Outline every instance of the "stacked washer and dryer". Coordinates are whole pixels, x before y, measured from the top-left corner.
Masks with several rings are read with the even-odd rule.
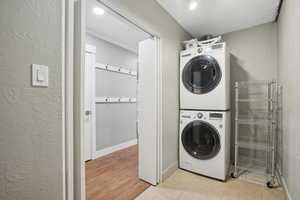
[[[180,57],[180,122],[179,145],[179,167],[186,170],[217,179],[225,181],[229,167],[230,161],[230,70],[229,57],[226,48],[226,42],[220,42],[209,44],[195,46],[197,47],[187,49],[181,52]]]

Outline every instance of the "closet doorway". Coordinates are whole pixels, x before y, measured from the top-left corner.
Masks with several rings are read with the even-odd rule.
[[[123,199],[133,199],[151,185],[156,185],[161,179],[161,147],[160,143],[161,131],[161,88],[159,60],[159,38],[145,31],[106,5],[96,0],[86,0],[85,2],[81,1],[82,16],[80,25],[84,31],[75,33],[75,38],[81,38],[84,51],[84,63],[81,76],[82,84],[82,107],[81,114],[82,124],[80,170],[76,164],[76,154],[75,158],[75,188],[79,185],[76,180],[81,180],[80,187],[84,189],[81,194],[81,199]]]

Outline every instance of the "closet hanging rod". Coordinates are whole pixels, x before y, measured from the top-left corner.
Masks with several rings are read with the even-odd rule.
[[[113,72],[129,75],[135,77],[137,76],[137,71],[129,70],[125,68],[119,67],[114,66],[106,64],[96,63],[95,67],[99,70],[103,70]]]

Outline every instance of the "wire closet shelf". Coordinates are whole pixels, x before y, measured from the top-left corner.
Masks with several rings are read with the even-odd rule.
[[[278,177],[278,166],[277,162],[279,162],[277,156],[278,152],[277,148],[278,144],[278,99],[280,88],[276,81],[272,80],[272,81],[238,82],[235,83],[235,144],[234,167],[234,172],[230,175],[235,178],[246,172],[258,173],[267,177],[266,184],[269,188],[273,188]]]

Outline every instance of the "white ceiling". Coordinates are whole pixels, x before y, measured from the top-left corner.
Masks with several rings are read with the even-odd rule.
[[[110,10],[95,0],[88,0],[86,6],[87,12],[86,16],[87,18],[86,24],[87,32],[95,36],[127,49],[136,53],[138,49],[138,43],[141,41],[146,39],[150,37],[148,34],[140,30],[135,26],[126,21],[118,16]],[[104,15],[99,16],[93,13],[93,8],[100,7],[105,11]]]
[[[166,11],[170,13],[185,30],[195,37],[199,37],[207,34],[220,35],[226,33],[251,27],[257,25],[267,23],[275,20],[280,0],[156,0]],[[189,6],[192,1],[195,1],[199,4],[195,10],[189,10]]]

